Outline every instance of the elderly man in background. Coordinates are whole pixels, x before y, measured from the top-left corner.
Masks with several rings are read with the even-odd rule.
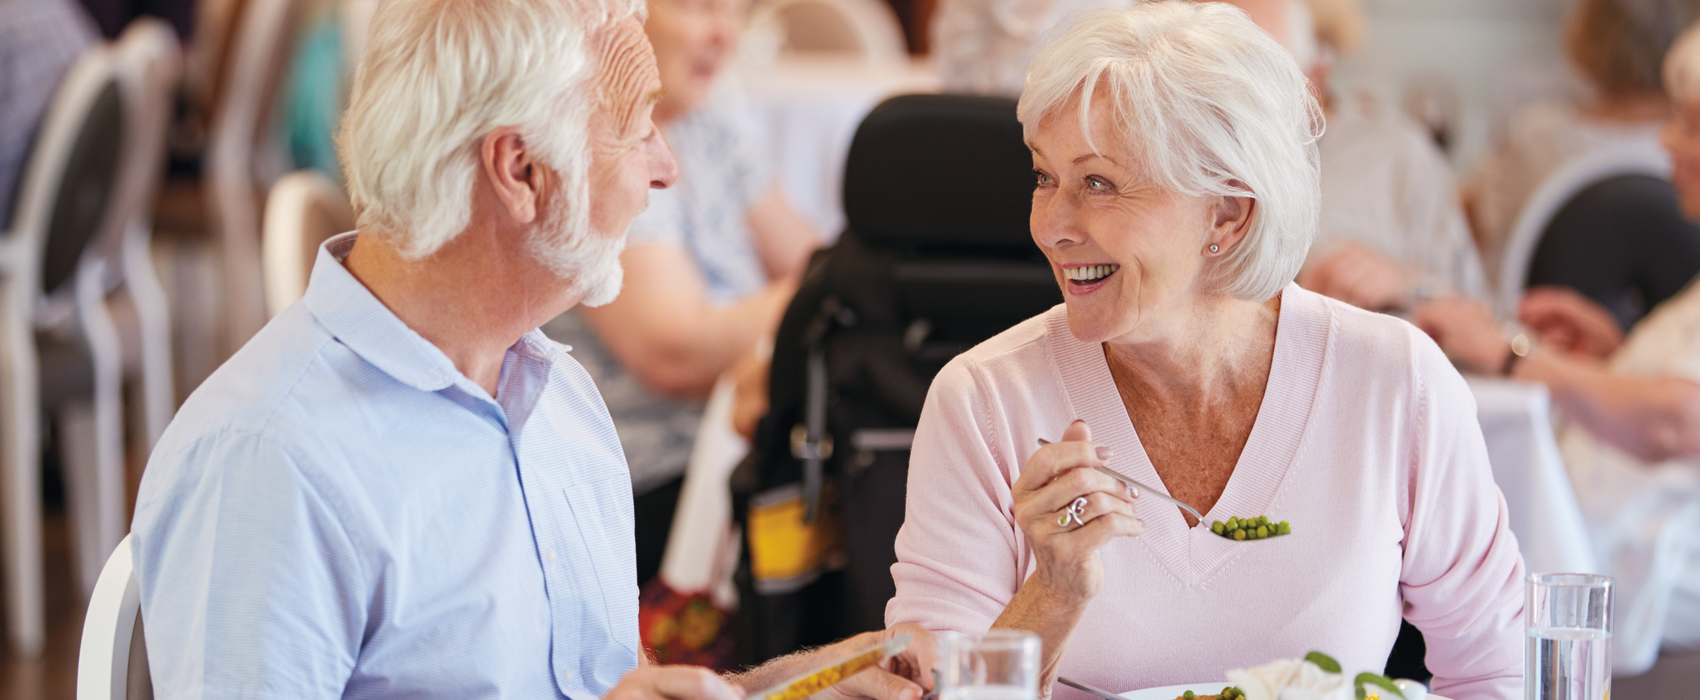
[[[619,291],[624,232],[652,189],[672,184],[677,166],[650,118],[660,87],[654,56],[641,28],[642,4],[625,0],[389,0],[376,15],[339,140],[360,227],[322,247],[305,298],[278,316],[189,398],[152,457],[136,508],[133,543],[155,691],[159,697],[439,697],[739,699],[741,691],[783,680],[817,659],[801,654],[727,680],[701,669],[646,664],[638,639],[631,494],[614,426],[584,369],[536,328],[576,304],[603,305]],[[880,670],[856,676],[833,692],[915,700],[920,686]]]
[[[1311,12],[1293,13],[1287,35],[1314,30],[1314,41],[1302,36],[1289,43],[1310,79],[1325,114],[1327,129],[1318,142],[1321,170],[1321,219],[1317,240],[1297,281],[1308,289],[1372,310],[1409,308],[1415,300],[1449,293],[1485,299],[1488,283],[1465,217],[1451,165],[1427,133],[1402,112],[1337,95],[1332,82],[1335,56],[1353,51],[1362,39],[1364,21],[1358,0],[1310,0],[1298,6]]]
[[[1483,373],[1505,373],[1522,380],[1544,384],[1570,423],[1561,434],[1562,456],[1573,480],[1600,562],[1616,580],[1617,598],[1614,620],[1614,664],[1621,673],[1641,673],[1652,666],[1661,647],[1700,649],[1700,283],[1695,278],[1680,293],[1656,307],[1625,336],[1608,310],[1570,288],[1542,287],[1530,290],[1520,303],[1520,319],[1543,341],[1522,355],[1515,354],[1485,306],[1455,299],[1440,299],[1418,310],[1417,320],[1461,366]],[[1700,222],[1700,29],[1692,29],[1673,47],[1665,64],[1665,82],[1676,108],[1663,125],[1660,138],[1673,161],[1673,181],[1683,212],[1691,220]]]

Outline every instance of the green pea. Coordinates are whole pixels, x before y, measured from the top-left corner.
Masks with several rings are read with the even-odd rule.
[[[1213,533],[1220,535],[1225,531],[1225,527],[1223,523],[1219,521],[1213,521],[1211,527]]]
[[[1188,690],[1184,692],[1182,697],[1186,700],[1194,700],[1195,696],[1194,691]]]
[[[1269,535],[1269,531],[1267,526],[1259,526],[1256,530],[1256,534],[1258,539],[1266,539]]]
[[[1241,530],[1235,530],[1233,534],[1233,539],[1237,540],[1242,541],[1246,539],[1246,533],[1242,528]]]
[[[1236,517],[1231,517],[1227,524],[1227,529],[1232,530],[1236,530],[1240,528],[1240,520]]]
[[[1290,522],[1285,521],[1281,521],[1277,527],[1278,534],[1283,535],[1290,534],[1291,530]]]

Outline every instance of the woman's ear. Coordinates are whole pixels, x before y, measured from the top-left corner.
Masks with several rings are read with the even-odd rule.
[[[481,165],[495,194],[516,225],[532,224],[538,218],[546,170],[531,151],[517,129],[502,126],[488,133],[481,144]]]
[[[1249,225],[1256,207],[1256,200],[1250,197],[1238,196],[1218,196],[1211,208],[1211,229],[1205,250],[1212,254],[1225,254],[1241,241],[1249,230]]]

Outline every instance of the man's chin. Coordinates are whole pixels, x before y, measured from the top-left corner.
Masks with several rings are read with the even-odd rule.
[[[611,272],[606,272],[595,275],[598,279],[585,281],[585,287],[580,296],[580,304],[587,307],[600,307],[612,302],[617,297],[623,286],[623,269],[616,260]]]

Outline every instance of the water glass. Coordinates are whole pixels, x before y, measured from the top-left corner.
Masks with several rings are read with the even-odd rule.
[[[1041,640],[1031,632],[1015,630],[993,630],[982,634],[967,634],[948,632],[938,634],[940,656],[938,673],[935,679],[942,700],[1036,700],[1038,692]]]
[[[1526,584],[1526,619],[1525,700],[1608,700],[1611,680],[1612,578],[1589,574],[1530,574]]]

